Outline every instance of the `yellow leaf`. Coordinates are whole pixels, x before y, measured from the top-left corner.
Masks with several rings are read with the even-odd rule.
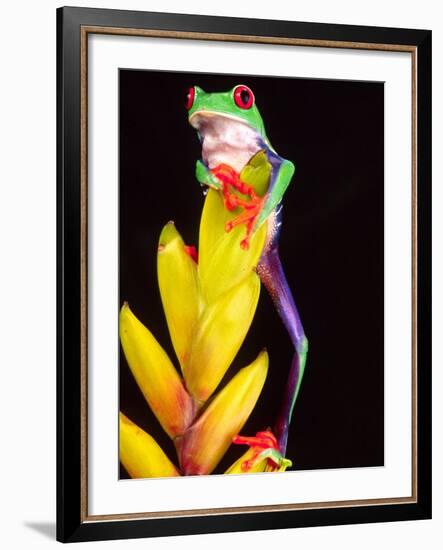
[[[203,403],[211,396],[234,359],[248,331],[255,313],[260,291],[260,282],[257,274],[251,272],[246,278],[218,299],[215,303],[206,307],[198,323],[198,327],[193,340],[189,361],[183,370],[187,388],[199,404]]]
[[[199,303],[197,265],[185,250],[185,245],[180,235],[171,221],[162,230],[159,241],[157,261],[158,279],[161,297],[171,339],[182,370],[188,359],[195,326],[199,312]]]
[[[267,459],[254,461],[253,462],[250,467],[246,468],[245,465],[255,457],[256,452],[250,447],[244,454],[227,469],[224,473],[227,474],[234,474],[257,473],[264,472],[267,464]]]
[[[127,418],[123,413],[120,413],[120,460],[127,471],[132,478],[171,477],[180,475],[177,469],[165,454],[161,448],[152,437]]]
[[[126,303],[121,309],[120,318],[120,338],[127,361],[136,381],[149,405],[164,429],[171,438],[183,433],[192,421],[194,416],[194,408],[193,400],[184,387],[180,377],[164,350],[150,332],[134,315]]]
[[[217,191],[210,189],[206,198],[201,220],[199,243],[199,260],[198,267],[202,296],[206,303],[210,304],[216,301],[219,297],[254,271],[260,258],[266,240],[266,224],[263,224],[251,238],[249,249],[245,250],[239,245],[245,236],[245,225],[239,225],[229,232],[225,232],[225,223],[230,221],[238,215],[240,209],[230,212],[224,207],[222,195]]]
[[[254,362],[240,370],[226,386],[220,391],[195,423],[187,430],[185,434],[175,440],[179,455],[182,468],[186,475],[199,475],[211,473],[231,444],[233,436],[239,433],[252,411],[260,394],[266,378],[268,367],[268,354],[263,350]]]
[[[240,173],[240,179],[244,182],[252,186],[255,192],[260,196],[264,196],[269,186],[272,167],[267,158],[265,151],[261,150],[252,157]]]

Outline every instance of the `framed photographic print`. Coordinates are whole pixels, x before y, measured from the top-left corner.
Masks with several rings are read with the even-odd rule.
[[[62,7],[57,11],[58,133],[58,463],[57,539],[63,542],[431,518],[431,31]]]

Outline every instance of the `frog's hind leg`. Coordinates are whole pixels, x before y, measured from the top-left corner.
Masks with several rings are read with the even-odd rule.
[[[308,349],[308,341],[305,335],[299,314],[281,264],[278,251],[277,239],[273,239],[273,243],[264,252],[257,267],[257,272],[268,291],[287,330],[295,350],[291,365],[282,403],[275,426],[275,431],[281,454],[285,456],[288,435],[288,431],[295,402],[298,395],[303,376]]]

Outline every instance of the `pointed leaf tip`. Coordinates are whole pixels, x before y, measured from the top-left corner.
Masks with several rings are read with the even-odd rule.
[[[163,349],[148,329],[139,321],[126,303],[122,308],[120,315],[120,338],[127,361],[136,381],[149,405],[164,429],[170,437],[174,437],[184,432],[194,418],[194,404],[192,398],[185,389],[178,373]]]
[[[147,433],[130,420],[122,413],[120,413],[120,430],[119,434],[120,450],[120,460],[128,473],[133,478],[172,477],[180,475],[177,469],[153,438]]]
[[[208,305],[199,319],[198,326],[193,338],[189,360],[185,366],[184,373],[187,386],[197,402],[202,403],[208,399],[217,387],[238,352],[251,325],[257,306],[260,290],[260,281],[256,273],[250,273],[250,275],[222,296],[210,306]]]
[[[216,396],[198,420],[188,429],[184,435],[176,440],[181,465],[186,475],[199,475],[211,473],[218,463],[232,442],[233,436],[239,433],[253,410],[263,387],[268,369],[268,356],[266,352],[261,352],[254,362],[240,370],[231,380]]]
[[[177,230],[173,221],[169,221],[163,228],[161,232],[159,240],[159,244],[165,246],[169,243],[176,238],[181,239],[179,232]]]
[[[172,343],[181,367],[183,371],[189,357],[194,333],[199,313],[199,291],[197,266],[194,260],[187,251],[182,238],[174,225],[169,223],[163,229],[160,236],[157,263],[158,282],[164,311]]]

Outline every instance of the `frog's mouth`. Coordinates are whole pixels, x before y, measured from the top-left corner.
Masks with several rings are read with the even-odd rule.
[[[226,119],[240,123],[248,127],[248,125],[243,119],[232,114],[226,113],[216,112],[202,109],[194,112],[189,118],[189,122],[194,128],[198,129],[202,121],[215,118]]]
[[[229,165],[239,172],[256,152],[262,148],[260,135],[243,120],[233,115],[208,111],[195,111],[189,119],[190,124],[198,131],[201,140],[202,148],[202,160],[211,169],[220,164],[224,163]]]

